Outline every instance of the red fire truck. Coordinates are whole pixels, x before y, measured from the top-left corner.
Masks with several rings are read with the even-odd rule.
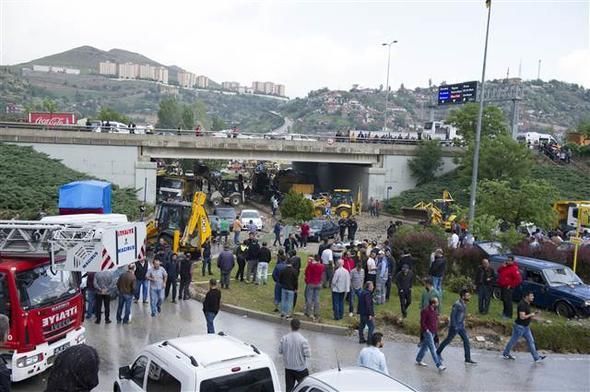
[[[146,228],[143,222],[109,222],[108,215],[88,215],[87,219],[81,215],[45,218],[41,221],[0,221],[0,313],[6,314],[10,320],[10,328],[7,341],[0,346],[0,354],[6,361],[12,373],[12,381],[16,382],[39,374],[52,365],[56,356],[67,348],[85,342],[84,313],[84,301],[80,288],[80,275],[85,272],[116,269],[144,257]]]

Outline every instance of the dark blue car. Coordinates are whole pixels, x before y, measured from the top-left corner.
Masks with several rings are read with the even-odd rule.
[[[519,301],[527,290],[534,293],[535,297],[533,305],[537,307],[553,310],[560,315],[569,318],[576,316],[583,317],[590,316],[590,286],[586,284],[567,266],[557,263],[526,257],[514,256],[523,279],[522,284],[513,291],[513,301]],[[481,242],[476,244],[486,255],[492,267],[497,271],[507,258],[508,254],[502,252],[498,243],[492,242]]]

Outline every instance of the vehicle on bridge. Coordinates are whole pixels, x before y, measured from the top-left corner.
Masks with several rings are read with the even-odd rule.
[[[7,341],[0,345],[0,355],[11,371],[11,380],[16,382],[38,375],[53,365],[56,356],[68,348],[85,342],[84,313],[84,300],[80,289],[81,273],[114,269],[129,264],[145,257],[145,242],[146,228],[144,222],[122,222],[122,216],[115,214],[112,220],[110,215],[84,214],[52,217],[47,217],[40,221],[0,221],[0,312],[10,318],[10,328]]]
[[[522,284],[513,290],[513,301],[520,301],[525,291],[532,291],[535,296],[533,305],[537,307],[551,310],[562,316],[569,318],[576,316],[583,317],[590,317],[590,286],[586,284],[568,267],[562,264],[534,258],[514,256],[523,279]],[[492,268],[496,271],[506,260],[509,254],[502,252],[501,243],[481,241],[475,244],[484,254],[488,259]],[[494,287],[494,297],[500,298],[500,287]]]
[[[148,391],[182,391],[187,392],[210,391],[281,391],[281,387],[276,369],[271,358],[253,345],[245,343],[235,338],[222,334],[213,334],[186,336],[159,342],[145,347],[138,355],[132,364],[119,368],[119,379],[114,382],[113,390],[117,392]]]

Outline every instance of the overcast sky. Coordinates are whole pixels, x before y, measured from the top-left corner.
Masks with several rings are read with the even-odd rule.
[[[272,81],[285,84],[288,96],[302,96],[317,88],[348,89],[355,83],[365,86],[385,85],[387,52],[380,44],[385,41],[398,40],[392,51],[390,84],[396,89],[402,82],[408,87],[427,86],[429,78],[436,84],[480,79],[486,18],[485,0],[375,1],[300,0],[252,1],[206,0],[116,0],[85,1],[81,0],[0,0],[0,64],[16,64],[83,45],[90,45],[104,50],[119,48],[140,53],[166,65],[176,64],[190,71],[208,76],[218,82],[229,80],[249,85],[253,80]],[[493,0],[487,78],[504,78],[509,67],[511,76],[518,76],[520,62],[524,79],[536,78],[538,60],[542,59],[541,78],[576,82],[590,88],[590,0],[557,0],[553,1]]]

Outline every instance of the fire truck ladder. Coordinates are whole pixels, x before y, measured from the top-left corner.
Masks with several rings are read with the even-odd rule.
[[[84,260],[91,256],[103,242],[103,233],[113,229],[117,229],[131,227],[132,223],[89,222],[83,223],[53,223],[36,221],[0,220],[0,255],[21,255],[26,254],[27,257],[49,257],[53,266],[59,269],[64,267],[63,263],[66,259],[66,255],[73,251],[72,257],[80,260]]]

